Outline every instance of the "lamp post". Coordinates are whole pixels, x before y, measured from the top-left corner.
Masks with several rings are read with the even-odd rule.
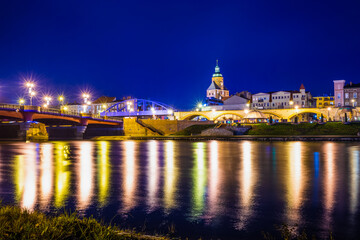
[[[33,89],[34,89],[35,85],[33,82],[26,82],[26,87],[28,88],[28,92],[30,100],[30,105],[32,105],[32,99],[35,95],[35,93]]]
[[[153,119],[155,119],[155,110],[153,106],[151,109],[153,115]]]
[[[291,99],[289,103],[290,105],[290,107],[291,109],[294,103]]]
[[[19,104],[20,106],[24,104],[25,102],[25,100],[21,98],[20,100],[19,98]]]
[[[355,100],[353,99],[351,100],[353,107],[355,107]]]
[[[64,97],[65,96],[60,95],[58,98],[58,99],[60,103],[60,109],[62,105],[63,107]]]
[[[330,107],[327,108],[328,112],[328,122],[330,118]]]

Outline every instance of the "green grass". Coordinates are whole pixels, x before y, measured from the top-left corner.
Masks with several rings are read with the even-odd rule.
[[[208,124],[204,125],[193,125],[186,128],[171,135],[180,136],[185,136],[196,135],[201,134],[202,131],[208,129],[208,128],[212,128],[216,125],[214,124]]]
[[[84,218],[80,219],[76,214],[64,214],[54,217],[50,217],[38,212],[31,212],[12,206],[0,206],[0,239],[145,239],[169,239],[165,237],[159,237],[144,235],[125,230],[121,230],[113,226],[108,226],[99,222],[92,218]]]
[[[355,123],[345,124],[338,122],[329,122],[324,124],[312,123],[303,123],[297,124],[283,123],[271,125],[263,124],[256,124],[252,125],[252,129],[248,131],[248,135],[356,135],[360,130],[360,123]]]

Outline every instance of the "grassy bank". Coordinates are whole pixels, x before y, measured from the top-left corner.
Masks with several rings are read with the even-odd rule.
[[[251,130],[249,130],[248,135],[356,135],[360,130],[360,123],[355,123],[345,124],[338,122],[329,122],[324,124],[312,123],[304,123],[296,124],[284,123],[271,125],[263,124],[253,124]]]
[[[143,235],[129,231],[121,230],[118,228],[99,223],[99,222],[92,218],[85,218],[81,219],[75,214],[67,215],[66,213],[56,217],[50,217],[38,212],[31,212],[12,206],[2,206],[0,209],[0,239],[141,239],[145,240],[152,239],[169,239],[165,237],[158,237]]]

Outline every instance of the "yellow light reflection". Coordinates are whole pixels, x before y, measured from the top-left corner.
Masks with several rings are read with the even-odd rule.
[[[301,216],[300,210],[302,203],[302,198],[304,191],[304,183],[305,179],[304,178],[305,172],[302,168],[302,142],[289,142],[288,165],[288,174],[286,175],[287,203],[287,217],[290,225],[293,226],[299,223]]]
[[[326,228],[330,229],[331,218],[333,209],[335,204],[336,179],[335,173],[335,169],[334,154],[335,154],[334,147],[335,149],[334,143],[325,143],[324,149],[325,161],[325,181],[324,188],[325,186],[324,196],[325,200],[324,205],[325,209],[324,224]]]
[[[359,168],[359,147],[355,146],[349,148],[350,162],[349,160],[350,168],[350,177],[349,175],[350,181],[350,190],[349,188],[350,196],[350,200],[349,209],[352,216],[355,214],[358,206],[359,186],[359,173],[360,175]]]
[[[43,143],[45,144],[41,144],[40,148],[41,152],[40,164],[41,170],[40,183],[41,181],[40,187],[41,193],[40,204],[43,209],[48,208],[49,206],[53,192],[53,145],[49,143]]]
[[[194,148],[195,160],[195,161],[192,172],[193,179],[192,200],[192,216],[197,217],[201,215],[203,211],[204,207],[204,202],[206,187],[207,180],[206,179],[206,164],[205,153],[206,149],[205,147],[205,143],[201,142],[193,143]]]
[[[123,144],[125,156],[125,160],[123,165],[122,174],[124,176],[123,183],[123,193],[121,197],[122,198],[123,206],[123,211],[126,212],[136,206],[135,196],[136,192],[137,171],[136,166],[136,161],[135,152],[136,150],[134,141],[124,141]]]
[[[170,209],[174,208],[176,205],[175,193],[176,189],[177,181],[177,173],[175,164],[175,154],[174,141],[167,141],[165,144],[165,157],[166,155],[165,164],[165,173],[164,194],[164,198],[165,208],[169,210]]]
[[[241,142],[241,157],[240,174],[239,172],[240,180],[240,196],[241,212],[238,214],[239,220],[236,227],[239,230],[244,228],[247,224],[252,215],[253,208],[254,202],[254,193],[256,181],[256,175],[253,164],[252,157],[252,143],[248,141]]]
[[[101,142],[97,142],[98,148],[98,188],[99,186],[98,200],[101,206],[105,206],[106,205],[109,193],[109,189],[111,172],[111,165],[109,162],[109,154],[110,142],[102,141]]]
[[[88,206],[90,204],[93,193],[93,180],[94,182],[93,173],[93,142],[81,142],[79,146],[79,162],[77,166],[77,174],[79,186],[78,184],[77,195],[78,209],[85,210]]]
[[[218,142],[216,141],[211,141],[209,145],[210,150],[209,163],[209,173],[208,182],[209,180],[208,187],[209,185],[208,209],[209,215],[206,217],[210,219],[214,217],[215,217],[215,215],[219,213],[221,206],[219,193],[220,187],[220,180],[219,182],[220,177],[219,156],[219,149]]]
[[[25,155],[17,155],[15,158],[14,171],[15,175],[16,195],[16,200],[20,203],[20,207],[25,208],[29,210],[33,210],[35,206],[36,200],[36,194],[37,190],[36,177],[37,172],[36,161],[36,151],[35,144],[24,144],[22,151]]]
[[[56,142],[55,145],[55,195],[54,193],[55,199],[55,207],[58,208],[64,207],[65,201],[66,201],[69,194],[70,180],[71,174],[68,168],[70,164],[69,157],[70,153],[70,149],[69,146],[62,142]]]
[[[155,209],[158,203],[157,200],[158,198],[157,193],[158,195],[159,180],[159,176],[158,155],[158,142],[156,141],[149,141],[147,145],[148,149],[148,199],[149,211],[151,211]]]

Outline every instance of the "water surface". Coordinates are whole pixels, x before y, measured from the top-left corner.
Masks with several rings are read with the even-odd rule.
[[[235,142],[217,141],[196,142],[176,141],[73,141],[69,142],[27,143],[0,143],[0,197],[5,204],[14,204],[31,210],[35,209],[51,214],[67,211],[78,211],[81,216],[93,216],[106,222],[150,233],[172,233],[176,236],[193,238],[248,239],[262,239],[261,231],[274,232],[274,225],[286,224],[300,230],[304,228],[320,237],[325,237],[329,231],[333,232],[336,239],[355,239],[360,235],[359,190],[359,151],[359,143],[324,142],[266,142],[244,141]]]

